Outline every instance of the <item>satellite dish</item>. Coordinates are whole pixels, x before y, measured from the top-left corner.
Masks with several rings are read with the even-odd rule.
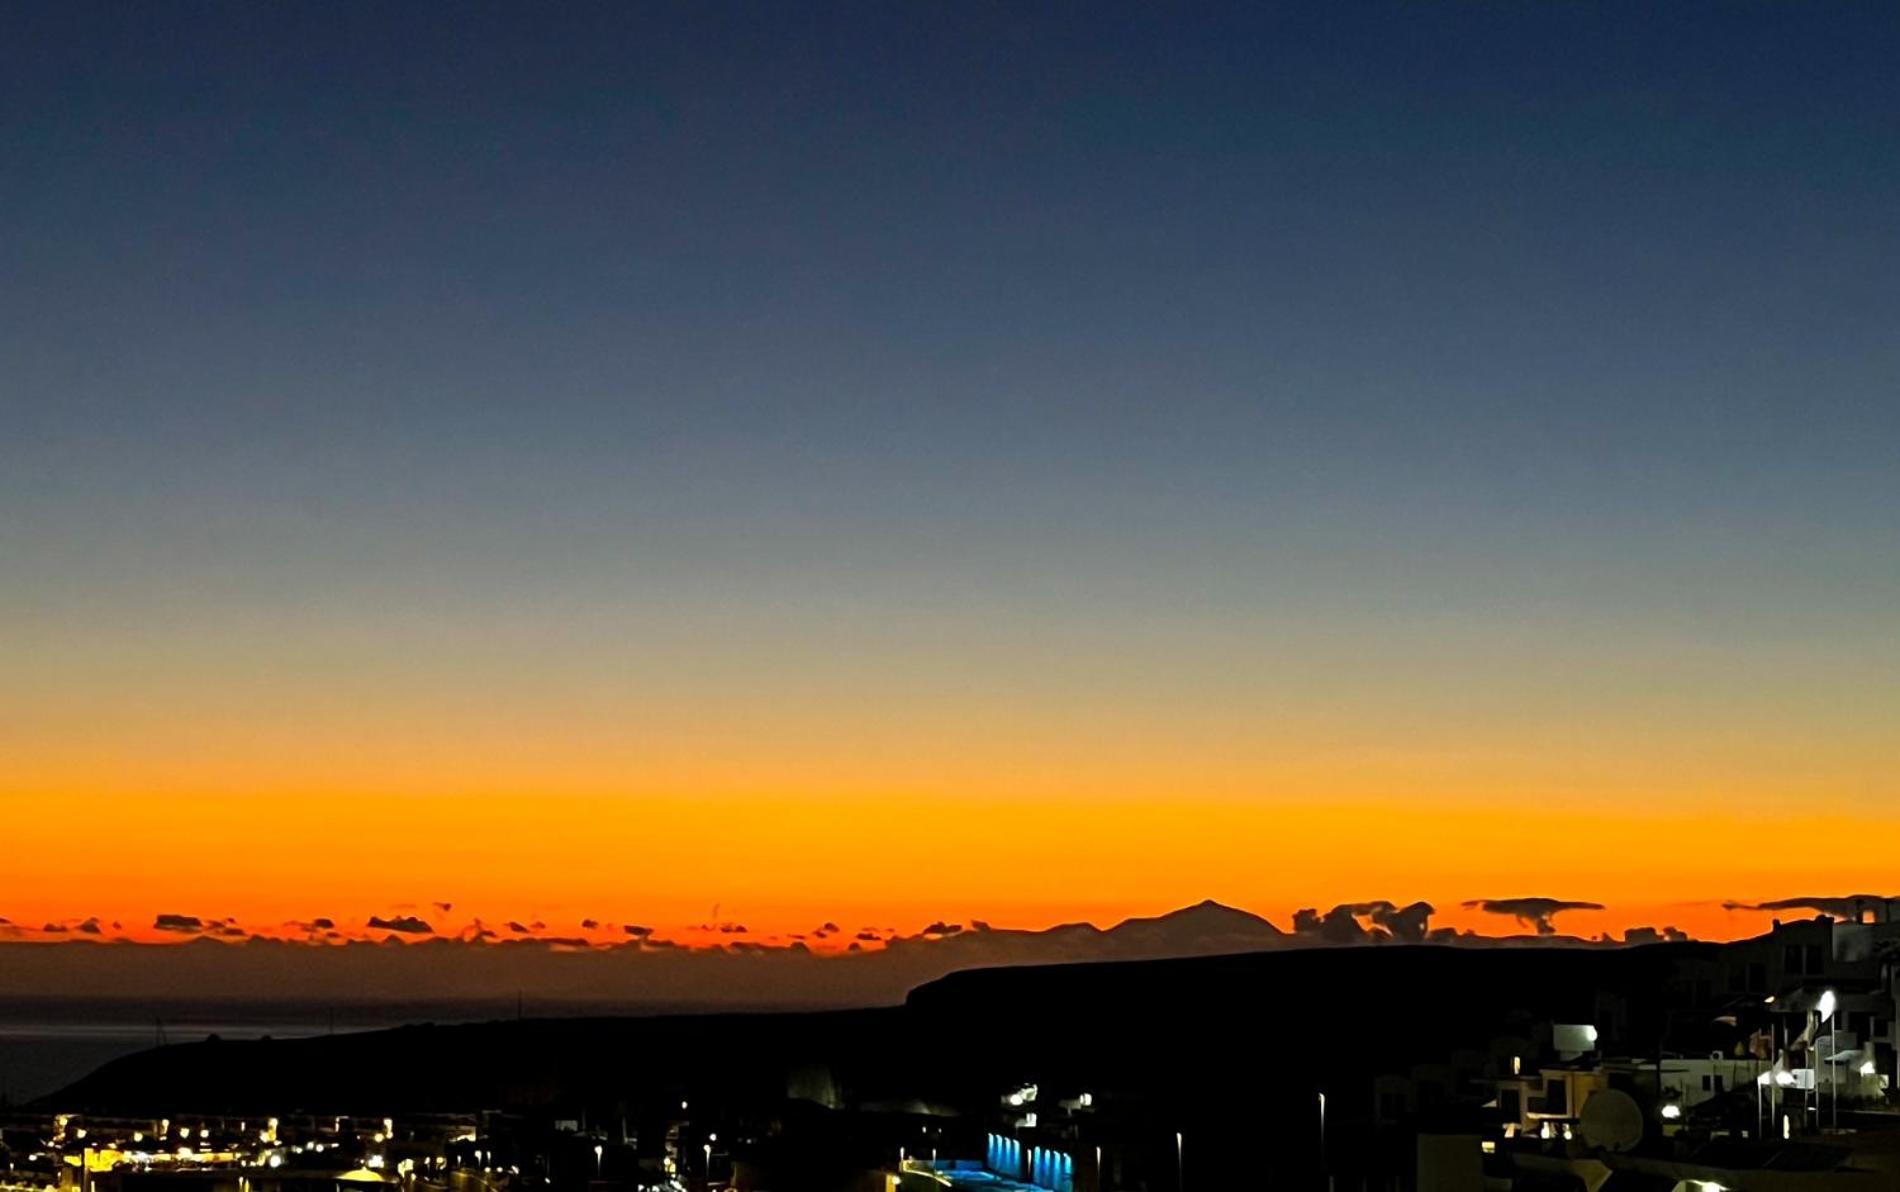
[[[1596,1092],[1582,1106],[1579,1122],[1583,1137],[1591,1146],[1614,1152],[1627,1152],[1641,1141],[1644,1131],[1644,1115],[1635,1100],[1620,1090],[1609,1089]]]

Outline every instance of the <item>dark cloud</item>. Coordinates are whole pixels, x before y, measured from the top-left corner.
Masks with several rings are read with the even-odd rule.
[[[1296,935],[1315,938],[1328,943],[1347,944],[1363,942],[1368,934],[1360,923],[1351,905],[1339,905],[1322,915],[1314,908],[1306,908],[1296,911],[1293,920],[1293,928]]]
[[[1391,901],[1382,899],[1356,903],[1341,904],[1322,915],[1315,907],[1296,911],[1293,922],[1294,934],[1331,945],[1392,940],[1407,943],[1423,942],[1428,936],[1430,919],[1436,909],[1430,904],[1420,901],[1401,907]]]
[[[1605,906],[1594,902],[1564,900],[1540,897],[1468,900],[1462,904],[1466,909],[1479,909],[1488,913],[1512,917],[1542,936],[1555,935],[1556,929],[1553,920],[1557,914],[1573,910],[1603,910]]]
[[[195,934],[201,932],[204,927],[204,921],[196,916],[167,913],[157,915],[154,924],[154,929],[169,932]]]
[[[1690,939],[1688,934],[1673,926],[1658,928],[1650,926],[1642,926],[1629,928],[1625,933],[1623,943],[1631,945],[1642,945],[1666,942],[1684,942]]]
[[[876,942],[880,941],[882,937],[873,931],[867,929],[859,931],[854,938],[859,941],[870,942]]]
[[[1769,912],[1796,910],[1809,910],[1843,919],[1856,919],[1864,912],[1876,909],[1889,902],[1900,900],[1900,895],[1853,894],[1840,896],[1805,896],[1786,898],[1753,904],[1739,901],[1727,901],[1722,904],[1724,909]]]
[[[811,934],[815,935],[822,938],[831,934],[838,933],[840,929],[837,924],[827,921],[814,930]]]
[[[63,924],[47,923],[42,926],[41,930],[43,933],[56,934],[63,934],[68,932],[69,928]]]
[[[509,921],[506,925],[509,930],[516,934],[532,934],[534,929],[517,921]]]
[[[592,918],[582,919],[581,924],[582,930],[592,931],[598,929],[600,925],[598,921]]]
[[[961,924],[937,921],[924,928],[921,934],[927,936],[945,937],[956,935],[964,930]]]
[[[368,928],[384,930],[407,934],[434,934],[434,928],[428,923],[416,916],[397,916],[390,918],[372,916],[367,923]]]
[[[96,935],[102,934],[103,929],[98,917],[89,917],[77,926],[77,930],[85,934]]]
[[[721,924],[716,928],[720,933],[727,934],[748,934],[748,928],[742,924]]]
[[[654,929],[650,926],[631,924],[625,924],[622,929],[626,935],[638,938],[650,937]]]
[[[1436,912],[1430,903],[1417,900],[1401,908],[1389,902],[1380,901],[1366,906],[1365,912],[1376,927],[1385,930],[1393,939],[1403,942],[1422,942],[1427,936],[1431,916]]]
[[[440,913],[445,915],[451,912],[453,908],[453,903],[446,901],[437,901],[432,904]]]
[[[987,932],[992,930],[991,925],[986,921],[979,919],[972,919],[970,926],[971,930],[978,932]]]

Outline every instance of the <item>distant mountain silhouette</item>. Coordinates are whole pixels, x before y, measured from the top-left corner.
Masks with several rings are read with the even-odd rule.
[[[438,937],[408,943],[356,942],[331,947],[260,938],[231,942],[201,937],[185,945],[0,943],[0,996],[45,997],[78,987],[104,998],[201,997],[204,989],[217,989],[224,998],[263,1000],[288,996],[322,1002],[439,1002],[513,998],[522,990],[542,1004],[617,1005],[629,1010],[851,1007],[895,1004],[917,986],[959,969],[1215,955],[1283,947],[1300,940],[1250,912],[1208,901],[1163,915],[1131,918],[1105,929],[1077,922],[1036,930],[993,928],[981,923],[937,923],[925,934],[885,939],[880,946],[842,955],[815,955],[801,946],[700,949],[630,946],[578,950],[553,940],[519,939],[492,942]]]

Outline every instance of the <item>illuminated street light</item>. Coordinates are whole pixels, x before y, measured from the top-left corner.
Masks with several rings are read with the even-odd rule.
[[[1838,1071],[1837,1066],[1838,1044],[1838,1022],[1834,1020],[1838,1003],[1835,991],[1828,989],[1821,994],[1817,1007],[1820,1022],[1830,1026],[1828,1065],[1831,1127],[1838,1128]]]
[[[604,1151],[604,1147],[600,1144],[596,1144],[593,1149],[596,1159],[596,1173],[597,1179],[601,1177]]]
[[[1660,1111],[1663,1118],[1669,1120],[1679,1120],[1683,1112],[1678,1104],[1670,1103],[1663,1106]]]

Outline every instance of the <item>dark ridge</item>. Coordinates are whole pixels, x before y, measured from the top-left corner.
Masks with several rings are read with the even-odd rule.
[[[1718,956],[1723,945],[1690,943],[1621,949],[1389,946],[963,971],[920,987],[898,1008],[834,1012],[543,1019],[428,1026],[288,1040],[212,1041],[166,1047],[119,1059],[42,1102],[63,1111],[255,1113],[276,1110],[422,1112],[492,1108],[528,1111],[574,1105],[659,1102],[687,1093],[741,1103],[767,1103],[812,1080],[827,1092],[817,1099],[859,1104],[894,1099],[979,1106],[1012,1081],[1036,1079],[1072,1086],[1137,1089],[1205,1115],[1210,1104],[1271,1101],[1277,1094],[1251,1089],[1260,1069],[1347,1077],[1432,1059],[1533,1020],[1590,1022],[1643,1047],[1662,1035],[1661,995],[1689,964]],[[1309,1096],[1311,1081],[1305,1075],[1273,1085],[1289,1098]]]

